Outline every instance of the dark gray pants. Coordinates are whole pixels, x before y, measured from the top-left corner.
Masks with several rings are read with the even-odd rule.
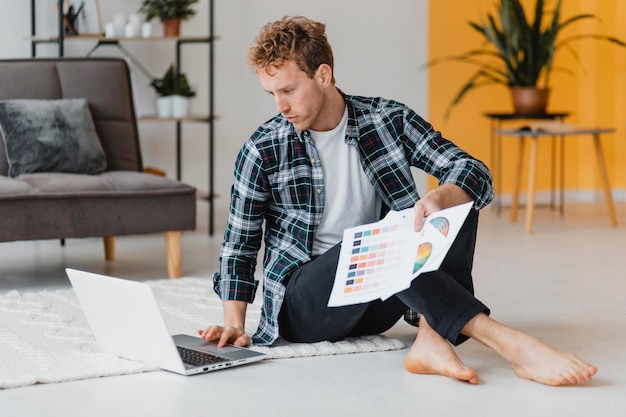
[[[478,211],[471,210],[455,241],[451,247],[439,270],[419,275],[408,288],[384,301],[376,300],[372,302],[339,307],[327,307],[333,284],[341,246],[337,245],[322,255],[315,258],[295,271],[288,279],[285,297],[279,316],[280,335],[285,339],[294,342],[315,342],[324,340],[335,341],[348,337],[378,334],[391,328],[409,307],[423,315],[430,326],[440,335],[456,345],[468,339],[460,333],[465,324],[481,311],[489,315],[489,309],[474,297],[473,281],[471,276],[478,221]]]

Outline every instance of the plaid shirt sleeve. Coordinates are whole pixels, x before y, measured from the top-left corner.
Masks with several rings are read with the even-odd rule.
[[[214,290],[222,300],[237,300],[252,303],[259,283],[254,278],[257,256],[262,240],[262,226],[266,203],[269,193],[262,165],[263,160],[258,151],[249,140],[241,150],[237,158],[233,184],[231,192],[231,201],[227,227],[220,253],[220,271],[213,276]]]
[[[493,180],[489,170],[484,163],[474,158],[450,141],[441,136],[441,132],[434,130],[432,126],[416,114],[413,110],[406,108],[404,112],[404,131],[407,139],[411,144],[411,164],[416,167],[435,177],[439,180],[439,184],[450,183],[457,185],[469,194],[475,202],[474,207],[479,210],[490,203],[494,196]]]

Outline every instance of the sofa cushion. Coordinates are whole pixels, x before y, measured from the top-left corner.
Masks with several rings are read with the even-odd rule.
[[[0,128],[4,138],[6,155],[9,166],[8,174],[11,178],[25,173],[42,172],[60,172],[90,174],[101,173],[106,167],[106,157],[96,131],[87,103],[85,99],[40,100],[34,99],[14,99],[12,100],[0,100]]]
[[[95,175],[84,175],[68,173],[34,173],[24,174],[17,178],[0,177],[0,202],[4,200],[57,199],[67,199],[115,197],[150,197],[162,195],[195,194],[195,188],[175,180],[154,175],[130,171],[113,171]]]
[[[37,239],[112,236],[160,232],[170,230],[193,230],[196,223],[196,189],[173,179],[131,171],[108,171],[101,174],[91,175],[64,173],[31,173],[12,178],[0,176],[0,242]]]

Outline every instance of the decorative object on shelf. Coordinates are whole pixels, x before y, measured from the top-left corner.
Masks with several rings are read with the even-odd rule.
[[[136,13],[129,16],[128,21],[125,25],[124,30],[124,36],[128,38],[137,37],[141,34],[141,16]]]
[[[68,36],[74,36],[79,34],[78,29],[78,17],[83,11],[84,6],[84,2],[82,2],[81,5],[75,8],[74,4],[70,4],[67,9],[63,15],[64,29],[64,34]]]
[[[105,25],[105,29],[104,34],[105,38],[112,38],[116,37],[116,31],[115,24],[112,22],[107,22]]]
[[[139,12],[145,15],[145,20],[148,22],[155,18],[159,19],[163,24],[164,37],[179,36],[181,21],[190,19],[196,12],[191,6],[199,1],[197,0],[143,0]]]
[[[117,13],[119,14],[115,14],[113,18],[113,22],[115,30],[115,37],[123,37],[126,22],[126,18],[125,15],[121,14]]]
[[[144,38],[148,38],[152,36],[152,26],[150,22],[143,22],[141,25],[141,36]]]
[[[557,39],[561,30],[576,22],[587,19],[599,19],[595,15],[586,13],[576,15],[561,21],[561,0],[557,0],[553,10],[546,12],[543,0],[536,0],[534,9],[535,17],[533,22],[528,21],[519,0],[499,0],[498,14],[494,17],[490,12],[480,23],[469,22],[470,26],[482,35],[490,47],[470,50],[462,54],[437,58],[428,62],[425,66],[429,67],[445,62],[454,61],[474,65],[479,68],[461,88],[447,109],[445,115],[446,119],[453,108],[473,89],[494,84],[503,84],[511,89],[515,114],[544,114],[546,110],[550,88],[549,79],[555,53],[565,47],[575,54],[569,46],[571,42],[586,39],[591,39],[607,41],[622,47],[626,47],[624,42],[614,37],[595,33],[579,34]],[[544,22],[544,15],[551,16],[551,20]],[[536,94],[538,102],[531,101]]]
[[[176,95],[172,95],[171,97],[172,117],[177,118],[183,118],[189,115],[190,102],[190,98],[186,96]]]
[[[189,99],[195,96],[196,92],[192,89],[188,82],[186,74],[177,71],[172,63],[162,78],[152,80],[151,85],[159,96],[156,101],[157,115],[162,118],[167,118],[171,117],[178,118],[185,118],[189,113]]]
[[[66,0],[63,9],[64,34],[69,36],[82,35],[94,35],[101,36],[103,33],[100,11],[99,0],[83,0],[79,2],[72,2]]]
[[[172,118],[172,101],[171,96],[159,96],[155,101],[156,110],[158,118]]]

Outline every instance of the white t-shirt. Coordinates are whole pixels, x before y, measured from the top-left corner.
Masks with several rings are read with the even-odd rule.
[[[341,121],[332,131],[319,132],[310,130],[311,137],[320,157],[324,174],[325,192],[325,199],[324,212],[313,243],[313,255],[320,255],[342,240],[344,229],[378,221],[382,205],[382,200],[377,194],[373,186],[363,170],[356,147],[348,145],[345,140],[345,135],[348,117],[347,106]]]

